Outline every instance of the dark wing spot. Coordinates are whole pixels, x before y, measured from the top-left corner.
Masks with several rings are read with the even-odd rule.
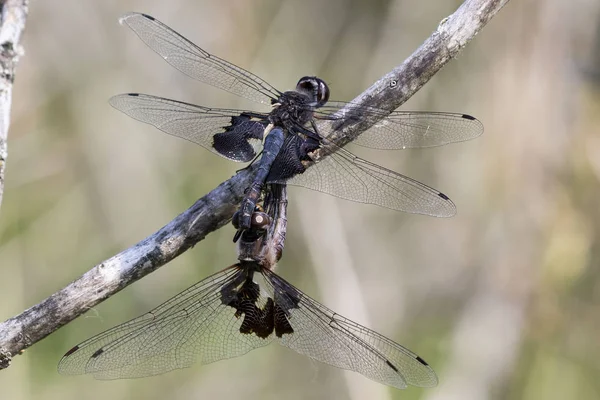
[[[213,148],[219,153],[231,159],[244,162],[252,160],[256,155],[254,148],[249,141],[258,140],[262,141],[265,127],[261,122],[251,120],[250,116],[242,114],[240,115],[231,117],[230,125],[223,127],[223,132],[213,135]]]
[[[127,93],[128,96],[134,97],[138,97],[139,95],[139,93]]]
[[[274,325],[276,336],[280,338],[285,334],[290,334],[295,333],[291,325],[288,320],[286,313],[278,304],[275,304],[274,313],[273,315],[274,319]]]
[[[428,366],[428,362],[427,364],[421,357],[417,356],[416,359],[418,361],[422,364],[426,366]]]
[[[141,15],[146,18],[150,20],[155,21],[155,18],[149,15],[145,14],[142,13]]]
[[[260,338],[267,339],[273,332],[275,327],[274,306],[274,302],[272,298],[268,298],[265,304],[262,308],[256,304],[260,296],[260,286],[252,280],[252,274],[249,274],[243,284],[237,292],[233,288],[222,289],[222,301],[228,300],[226,304],[236,310],[235,317],[240,318],[243,314],[244,318],[238,332],[245,334],[254,334]]]
[[[102,348],[100,349],[99,349],[91,355],[91,358],[96,358],[101,355],[104,351]]]
[[[269,298],[263,308],[257,307],[254,299],[253,301],[243,300],[241,303],[242,311],[244,314],[244,319],[239,329],[240,333],[245,334],[250,334],[254,333],[257,337],[265,339],[271,335],[274,329],[274,318],[273,313],[274,306],[273,299]]]
[[[463,113],[462,118],[469,120],[475,120],[476,118],[472,116],[465,114],[464,115]]]
[[[438,196],[445,200],[450,200],[450,198],[444,194],[440,192],[439,194],[438,192]]]
[[[75,346],[65,353],[63,357],[67,357],[72,354],[79,349],[79,346]]]
[[[386,364],[396,372],[398,372],[398,370],[390,361],[386,360]]]

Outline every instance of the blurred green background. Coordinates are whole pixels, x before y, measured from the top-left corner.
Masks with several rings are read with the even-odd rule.
[[[90,336],[144,312],[206,276],[236,262],[231,226],[212,234],[191,251],[98,306],[14,359],[12,367],[0,372],[0,399],[279,399],[329,398],[340,399],[591,399],[600,398],[600,201],[600,94],[596,80],[600,74],[600,1],[513,0],[460,54],[405,105],[404,109],[463,112],[477,116],[485,125],[485,134],[474,141],[433,149],[386,153],[353,148],[358,154],[438,188],[454,199],[459,211],[453,219],[433,219],[348,202],[299,188],[290,189],[289,234],[279,273],[302,290],[329,307],[407,346],[428,361],[439,374],[441,384],[435,389],[392,390],[353,373],[323,365],[274,344],[242,357],[140,380],[101,382],[88,377],[59,377],[55,365],[66,350]],[[127,10],[150,13],[207,50],[252,71],[282,90],[292,89],[300,76],[317,74],[330,84],[333,99],[348,101],[411,54],[461,2],[428,0],[364,1],[120,1],[64,0],[32,3],[15,85],[4,201],[0,210],[0,321],[15,315],[71,282],[88,269],[157,230],[241,167],[186,142],[169,136],[113,110],[106,101],[113,94],[138,91],[210,106],[255,107],[252,103],[194,81],[170,67],[116,20]]]

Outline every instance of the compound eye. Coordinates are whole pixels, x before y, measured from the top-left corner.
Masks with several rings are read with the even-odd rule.
[[[297,84],[296,89],[299,91],[306,93],[312,93],[316,90],[316,85],[314,81],[315,79],[316,78],[312,77],[305,76],[300,79]]]
[[[328,101],[329,97],[329,89],[326,83],[322,79],[315,77],[307,76],[300,79],[297,84],[296,90],[307,95],[316,103],[316,107],[320,107],[324,105]]]
[[[330,93],[329,89],[327,85],[324,81],[319,79],[318,82],[318,107],[320,107],[326,104],[329,99]]]

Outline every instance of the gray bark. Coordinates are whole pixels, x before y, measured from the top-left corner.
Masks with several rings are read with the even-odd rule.
[[[1,206],[4,189],[4,181],[6,161],[8,153],[7,148],[7,140],[12,99],[12,90],[15,74],[15,68],[19,57],[23,52],[20,46],[20,39],[25,27],[25,24],[28,11],[28,0],[4,0],[0,2],[0,117],[0,204]]]

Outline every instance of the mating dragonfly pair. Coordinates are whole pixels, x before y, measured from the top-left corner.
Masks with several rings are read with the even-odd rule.
[[[274,272],[275,264],[281,256],[285,239],[287,200],[285,185],[268,185],[263,206],[266,212],[256,210],[251,219],[251,227],[243,232],[238,243],[238,262],[185,290],[150,312],[89,339],[68,351],[59,364],[59,372],[66,374],[90,374],[99,379],[135,378],[159,374],[189,366],[196,362],[205,364],[242,355],[253,349],[264,346],[275,340],[285,346],[319,361],[338,367],[358,372],[376,381],[399,388],[409,385],[428,387],[437,385],[437,376],[423,359],[391,340],[334,312],[303,293]]]
[[[295,91],[281,92],[250,72],[206,52],[154,18],[144,14],[130,13],[121,19],[151,48],[177,69],[197,80],[272,107],[269,113],[240,110],[208,108],[154,96],[133,93],[116,96],[110,100],[111,105],[136,119],[153,125],[164,132],[189,140],[233,161],[255,163],[254,178],[233,221],[238,231],[234,240],[240,239],[238,263],[198,283],[147,314],[95,336],[70,350],[59,363],[59,372],[70,374],[89,373],[100,379],[130,378],[153,375],[188,366],[195,361],[206,363],[241,355],[274,339],[300,353],[335,366],[356,371],[376,381],[400,388],[410,385],[427,387],[437,384],[435,373],[421,358],[385,337],[340,316],[307,296],[274,273],[273,268],[281,256],[286,224],[286,184],[303,186],[342,198],[408,212],[447,217],[455,214],[456,208],[446,195],[419,182],[359,158],[337,145],[331,138],[366,119],[380,120],[352,143],[378,149],[398,149],[435,146],[471,139],[483,133],[482,123],[465,114],[396,111],[391,113],[351,103],[329,102],[329,90],[324,81],[315,77],[300,78]],[[257,207],[262,202],[266,213]]]

